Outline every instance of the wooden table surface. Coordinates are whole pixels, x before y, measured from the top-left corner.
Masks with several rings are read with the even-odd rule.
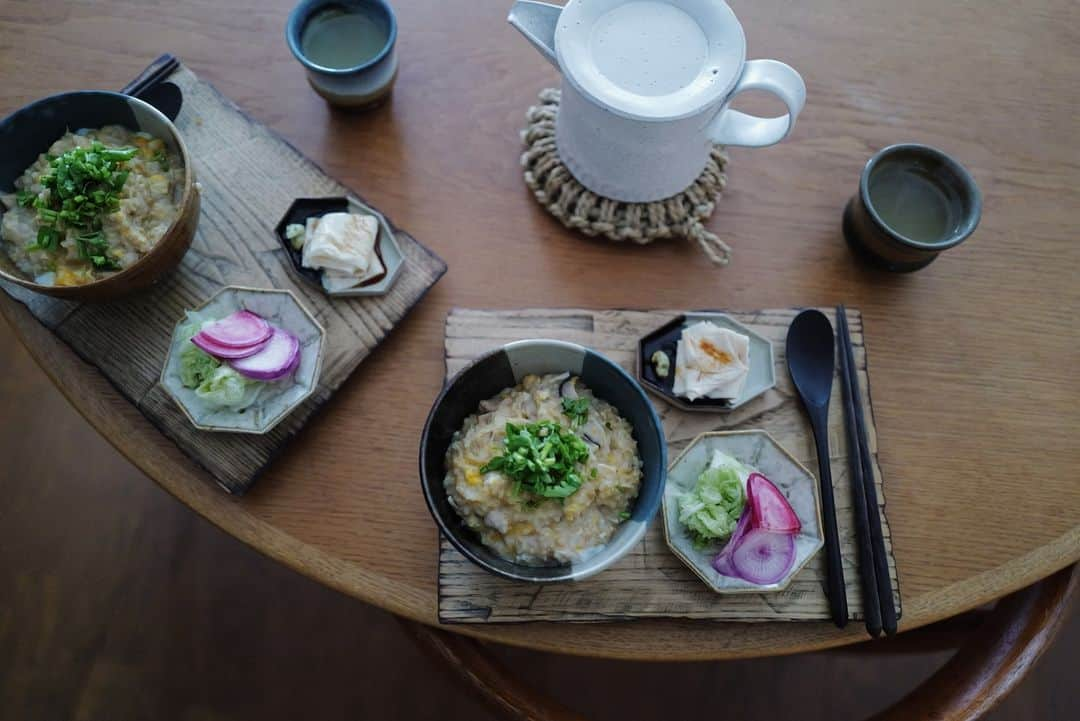
[[[1080,247],[1075,236],[1080,205],[1079,83],[1080,9],[1074,2],[941,2],[736,0],[732,4],[746,27],[751,57],[777,57],[799,69],[807,80],[809,102],[790,140],[772,149],[732,151],[728,190],[710,227],[735,249],[731,266],[714,269],[691,244],[672,241],[641,249],[582,239],[540,211],[520,179],[518,131],[538,89],[557,83],[556,73],[504,21],[510,2],[399,0],[401,70],[392,103],[368,115],[333,113],[310,89],[281,37],[290,0],[34,2],[10,0],[0,6],[0,60],[5,61],[3,113],[52,92],[89,87],[118,88],[161,51],[169,50],[448,260],[450,272],[243,500],[225,497],[99,377],[3,293],[0,308],[50,377],[96,428],[151,478],[228,533],[332,587],[412,619],[435,621],[436,532],[420,495],[416,467],[419,430],[442,380],[442,323],[452,306],[504,308],[545,306],[753,308],[846,303],[864,311],[888,508],[904,601],[904,630],[992,601],[1080,558],[1080,340]],[[867,157],[878,148],[899,141],[924,141],[952,153],[972,171],[986,195],[983,221],[973,238],[916,275],[889,275],[857,266],[840,237],[840,215]],[[540,624],[452,628],[490,639],[563,652],[651,659],[718,658],[781,653],[853,642],[862,636],[856,623],[843,632],[826,623],[729,624],[641,622],[579,626]]]

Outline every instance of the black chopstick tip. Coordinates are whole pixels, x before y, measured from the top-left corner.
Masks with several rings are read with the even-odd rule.
[[[180,61],[176,56],[170,53],[164,53],[151,62],[133,81],[120,90],[122,93],[136,97],[144,93],[150,88],[161,83],[170,76],[180,67]]]
[[[895,604],[893,603],[886,606],[892,613],[885,613],[886,617],[883,621],[883,628],[884,634],[888,637],[892,637],[896,635],[898,631],[897,622],[895,615]]]

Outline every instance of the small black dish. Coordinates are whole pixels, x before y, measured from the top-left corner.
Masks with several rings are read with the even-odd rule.
[[[327,295],[333,297],[351,297],[381,295],[388,291],[400,274],[403,264],[403,259],[392,228],[380,213],[352,197],[327,197],[323,198],[301,198],[294,200],[275,229],[275,233],[285,252],[295,273]],[[302,266],[302,252],[294,249],[285,232],[288,225],[293,224],[304,225],[309,218],[322,216],[333,212],[350,212],[375,216],[379,222],[379,230],[376,242],[376,253],[386,270],[383,274],[367,280],[361,285],[341,291],[330,292],[325,289],[321,281],[321,271]]]
[[[695,312],[681,315],[639,339],[636,366],[638,379],[645,387],[671,404],[683,410],[707,412],[728,412],[734,410],[773,387],[775,383],[774,359],[771,342],[723,313],[711,312]],[[673,389],[677,352],[677,345],[683,330],[690,325],[703,321],[707,321],[750,337],[750,374],[739,397],[735,399],[722,399],[700,398],[692,401],[675,394]],[[670,360],[670,371],[665,379],[658,376],[651,361],[652,356],[657,350],[665,352]]]

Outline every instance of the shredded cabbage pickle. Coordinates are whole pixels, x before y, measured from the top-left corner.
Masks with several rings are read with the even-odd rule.
[[[220,362],[190,343],[180,353],[180,379],[184,386],[190,388],[197,388],[208,379],[221,366]]]
[[[214,371],[194,389],[196,395],[205,402],[216,406],[234,408],[244,408],[251,405],[263,384],[247,378],[228,366],[220,366]]]
[[[730,537],[745,506],[746,496],[741,475],[741,464],[727,456],[717,453],[709,467],[700,475],[693,489],[678,497],[679,519],[686,527],[697,543],[704,544]]]
[[[207,323],[215,320],[206,314],[189,311],[187,323],[181,328],[180,340],[179,371],[181,382],[185,387],[193,389],[196,396],[209,407],[241,410],[253,404],[266,384],[246,377],[206,353],[189,341]]]

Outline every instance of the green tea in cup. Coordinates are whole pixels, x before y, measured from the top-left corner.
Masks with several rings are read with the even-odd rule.
[[[341,69],[354,67],[373,59],[387,44],[389,28],[372,17],[367,13],[348,9],[342,6],[330,6],[312,16],[305,26],[301,35],[301,49],[305,56],[314,63],[327,68]]]
[[[942,251],[960,244],[973,233],[980,219],[982,204],[981,194],[971,174],[957,162],[936,148],[918,144],[902,144],[888,147],[875,154],[866,165],[862,173],[859,190],[845,209],[843,224],[844,237],[859,255],[888,270],[903,272],[916,270],[930,264]]]
[[[871,176],[869,183],[869,200],[881,219],[886,225],[905,237],[918,242],[927,243],[939,242],[947,236],[956,225],[956,212],[959,205],[956,192],[950,186],[940,183],[922,168],[904,162],[892,163],[884,161]]]
[[[286,39],[293,54],[306,69],[310,85],[330,103],[341,106],[364,107],[376,105],[389,96],[396,77],[398,64],[396,50],[397,23],[393,12],[385,0],[302,0],[290,14],[286,29]]]

